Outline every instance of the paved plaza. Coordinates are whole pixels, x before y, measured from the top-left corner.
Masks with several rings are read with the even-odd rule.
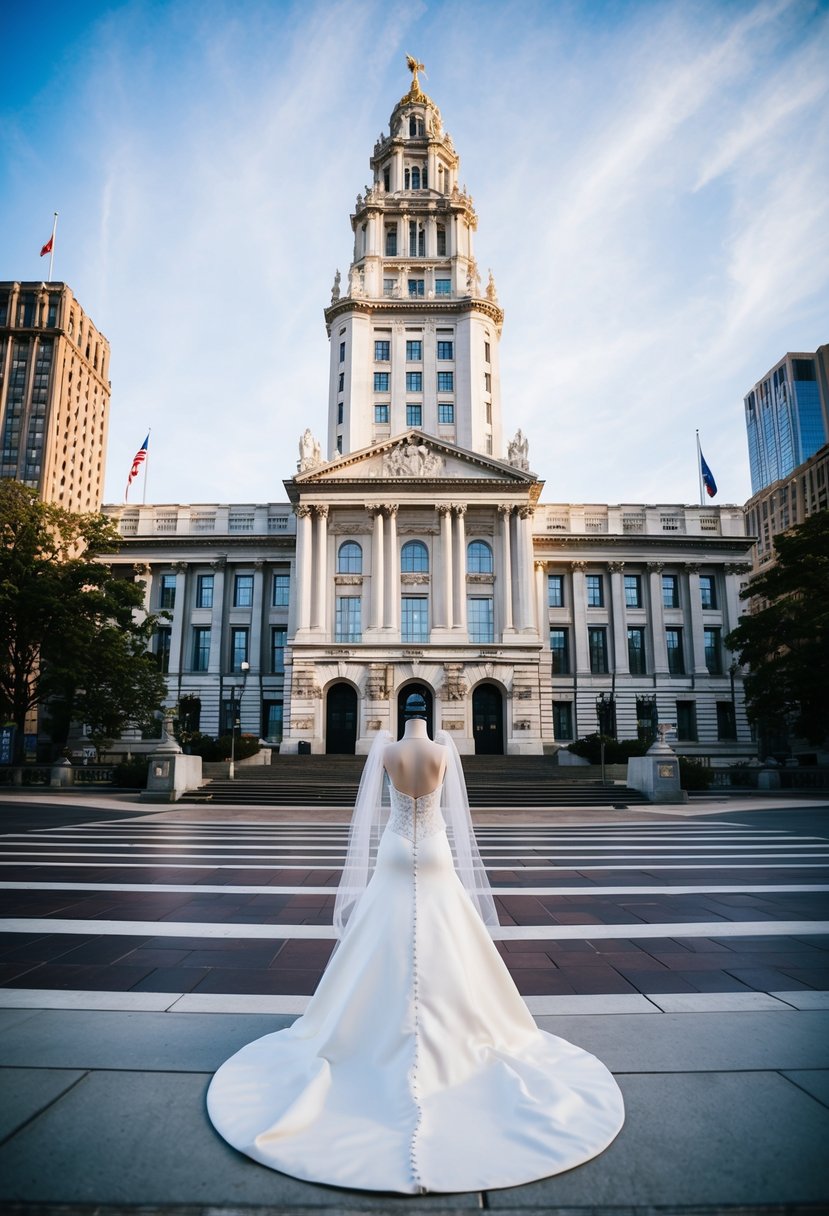
[[[0,1200],[9,1205],[178,1206],[346,1211],[493,1207],[503,1210],[642,1211],[658,1206],[690,1211],[752,1210],[829,1211],[829,813],[817,800],[702,801],[677,808],[476,811],[476,832],[496,894],[501,924],[497,946],[540,1025],[593,1051],[614,1071],[625,1096],[628,1122],[616,1143],[592,1162],[542,1183],[480,1195],[394,1198],[313,1186],[268,1171],[235,1153],[213,1133],[204,1113],[204,1093],[212,1071],[244,1042],[285,1024],[302,1011],[333,948],[332,909],[347,837],[347,811],[150,806],[132,797],[0,796],[0,1065],[4,1094],[0,1124]]]

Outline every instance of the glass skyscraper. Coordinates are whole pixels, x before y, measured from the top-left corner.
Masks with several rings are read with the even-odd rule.
[[[814,353],[788,353],[746,396],[744,400],[752,488],[754,494],[786,477],[818,451],[829,439],[829,345],[823,345]]]

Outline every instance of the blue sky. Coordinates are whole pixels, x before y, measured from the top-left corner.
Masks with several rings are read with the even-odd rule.
[[[119,502],[132,455],[152,426],[148,498],[157,502],[278,501],[295,466],[297,434],[306,426],[325,434],[328,352],[322,313],[336,268],[346,271],[352,246],[348,215],[369,177],[370,148],[407,85],[406,52],[426,62],[424,86],[441,109],[478,211],[477,256],[484,275],[491,266],[506,315],[501,351],[504,435],[525,429],[533,469],[544,478],[549,502],[696,502],[695,428],[720,486],[719,502],[742,502],[750,493],[742,410],[742,395],[786,350],[812,350],[829,339],[829,5],[808,0],[573,3],[395,0],[82,3],[2,6],[0,40],[6,51],[0,94],[0,279],[40,279],[46,268],[37,255],[60,211],[54,278],[66,280],[112,345],[112,401],[105,500]]]

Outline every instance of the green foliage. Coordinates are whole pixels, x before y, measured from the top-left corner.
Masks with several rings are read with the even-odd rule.
[[[701,761],[695,758],[680,755],[678,758],[679,762],[681,788],[686,791],[697,790],[705,790],[709,788],[713,779],[712,769]]]
[[[141,789],[146,788],[149,763],[147,756],[136,756],[127,761],[120,762],[113,770],[113,785],[124,788]]]
[[[188,749],[191,754],[201,756],[205,762],[216,762],[228,760],[231,754],[231,736],[227,735],[217,738],[195,733],[188,742]],[[237,734],[235,742],[235,759],[239,761],[255,754],[260,750],[258,737],[250,734]]]
[[[624,764],[632,756],[644,755],[648,748],[649,743],[638,740],[618,740],[605,736],[605,764]],[[601,748],[602,736],[596,732],[569,745],[569,751],[586,759],[592,764],[601,764]]]
[[[112,525],[100,515],[78,515],[40,501],[33,490],[6,478],[0,482],[0,715],[15,721],[21,741],[27,712],[47,702],[51,733],[58,749],[65,740],[72,720],[85,722],[98,749],[129,725],[146,720],[163,704],[166,684],[146,651],[157,617],[142,617],[143,590],[131,579],[116,576],[101,556],[116,551],[121,541]]]
[[[813,514],[801,524],[775,538],[777,561],[772,568],[751,580],[742,597],[766,601],[765,606],[740,619],[738,626],[725,640],[749,669],[745,682],[747,711],[750,719],[766,730],[788,725],[794,733],[817,745],[829,737],[829,697],[827,690],[829,667],[829,510]]]

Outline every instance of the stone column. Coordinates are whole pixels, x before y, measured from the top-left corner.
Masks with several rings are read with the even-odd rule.
[[[615,561],[607,563],[610,574],[613,645],[614,653],[611,668],[619,674],[629,674],[629,659],[627,646],[626,613],[623,579],[624,562]]]
[[[327,529],[328,505],[317,503],[314,507],[315,519],[314,560],[313,567],[311,629],[326,631],[327,541]]]
[[[306,505],[300,505],[295,508],[297,522],[297,634],[310,628],[311,611],[312,538],[312,523],[311,508]]]
[[[545,647],[549,648],[549,639],[548,616],[546,596],[546,577],[547,563],[542,560],[534,560],[535,576],[535,593],[536,615],[538,623],[539,634]]]
[[[650,625],[652,633],[652,638],[654,661],[654,674],[668,675],[668,659],[665,632],[662,581],[662,573],[665,563],[657,562],[647,563],[649,586],[650,608]]]
[[[173,562],[172,567],[176,575],[175,602],[171,633],[171,640],[169,664],[169,674],[180,673],[182,668],[186,611],[187,572],[188,562]]]
[[[441,573],[440,587],[436,599],[437,627],[447,629],[452,629],[454,616],[453,603],[452,518],[452,507],[447,504],[439,504],[438,509],[440,520],[440,551]]]
[[[208,670],[210,674],[220,674],[222,667],[222,654],[224,615],[224,593],[226,557],[222,556],[210,563],[213,573],[213,598],[211,616],[211,638]]]
[[[747,603],[740,600],[740,576],[744,576],[750,573],[751,567],[745,563],[729,563],[724,566],[723,570],[725,586],[725,598],[723,620],[723,635],[736,628],[739,623],[740,615],[747,612]]]
[[[578,675],[590,673],[589,653],[586,622],[587,618],[586,588],[584,572],[586,562],[574,560],[571,564],[572,576],[572,622],[574,637],[574,653],[575,671]]]
[[[513,633],[513,588],[511,542],[511,524],[512,508],[507,505],[499,505],[498,512],[501,522],[501,566],[499,582],[501,618],[503,623],[502,633]]]
[[[372,550],[372,573],[370,623],[370,629],[382,629],[384,618],[384,519],[382,508],[376,507],[370,507],[369,513],[373,519]]]
[[[389,504],[383,507],[388,516],[386,575],[385,618],[383,627],[393,632],[399,632],[400,573],[397,547],[397,504]]]
[[[700,589],[699,566],[689,562],[685,567],[687,573],[690,617],[691,653],[691,669],[694,674],[707,675],[707,666],[705,660],[704,629]]]
[[[258,673],[263,669],[262,658],[263,585],[264,581],[264,564],[262,560],[254,561],[254,577],[249,645],[250,674]]]
[[[519,631],[524,632],[533,630],[531,592],[532,553],[532,539],[531,535],[533,508],[528,505],[524,505],[518,508],[516,523],[516,558],[515,583],[517,591],[517,599],[516,626]]]
[[[454,627],[466,634],[467,630],[466,562],[467,558],[466,551],[465,516],[466,504],[453,504],[453,510],[455,517],[455,535],[453,548],[454,568],[453,590],[454,606]]]

